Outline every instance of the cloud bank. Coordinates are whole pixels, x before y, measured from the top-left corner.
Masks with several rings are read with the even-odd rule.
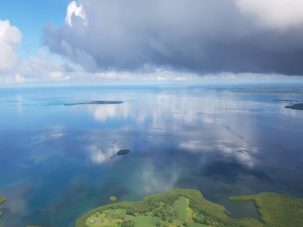
[[[11,25],[9,21],[8,20],[4,20],[4,21],[0,20],[0,73],[4,73],[9,72],[9,71],[14,69],[17,64],[19,60],[19,57],[15,50],[15,46],[21,43],[22,37],[22,35],[19,29]]]
[[[65,26],[59,27],[50,24],[45,28],[43,41],[52,52],[63,56],[80,65],[88,72],[96,72],[113,70],[120,71],[138,71],[153,68],[163,68],[180,71],[181,70],[199,73],[236,72],[276,73],[280,74],[299,75],[303,74],[303,65],[301,59],[303,59],[303,3],[299,0],[253,0],[158,0],[150,1],[134,0],[130,1],[110,0],[82,0],[77,2],[73,1],[68,5]]]
[[[270,28],[282,30],[296,27],[298,28],[302,27],[303,23],[303,1],[297,0],[265,0],[267,1],[261,0],[237,0],[237,5],[241,11],[245,14],[251,15],[256,19],[258,24],[265,27]]]

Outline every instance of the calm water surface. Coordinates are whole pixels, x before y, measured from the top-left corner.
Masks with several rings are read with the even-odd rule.
[[[73,226],[74,221],[85,212],[108,201],[109,195],[116,195],[121,200],[129,200],[140,199],[145,195],[178,187],[186,187],[200,189],[208,199],[225,205],[235,217],[239,217],[248,214],[255,216],[251,206],[236,205],[227,201],[229,195],[276,191],[303,197],[303,112],[284,108],[288,104],[303,101],[303,85],[288,85],[249,85],[222,87],[216,86],[174,87],[145,87],[106,88],[102,87],[56,88],[28,88],[0,89],[0,194],[7,197],[7,202],[2,208],[4,216],[1,220],[2,225],[11,227],[31,225],[52,226]],[[99,101],[123,101],[123,104],[64,106],[67,103]],[[119,149],[130,149],[130,154],[121,157],[111,158]]]

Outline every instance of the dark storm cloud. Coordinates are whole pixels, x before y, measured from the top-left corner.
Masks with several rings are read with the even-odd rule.
[[[116,70],[139,70],[148,67],[166,67],[178,70],[194,71],[199,73],[228,71],[233,72],[264,72],[288,74],[303,74],[303,35],[301,27],[301,17],[294,18],[288,15],[277,19],[275,8],[268,6],[264,10],[263,14],[253,14],[259,12],[259,0],[253,5],[246,0],[156,0],[152,1],[132,0],[127,1],[117,0],[82,0],[78,5],[74,2],[70,4],[66,23],[63,27],[57,28],[52,25],[46,26],[44,34],[44,43],[54,52],[67,57],[82,66],[89,71]],[[264,14],[273,15],[264,17]]]

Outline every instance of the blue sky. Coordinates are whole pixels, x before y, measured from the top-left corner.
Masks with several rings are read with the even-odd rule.
[[[70,1],[68,0],[41,0],[43,1],[35,0],[9,0],[5,1],[1,1],[0,6],[0,20],[8,20],[15,26],[19,28],[23,35],[22,44],[18,48],[18,50],[22,56],[27,57],[33,54],[41,44],[41,40],[43,32],[43,28],[49,23],[53,23],[57,26],[63,25],[65,19],[67,6]]]

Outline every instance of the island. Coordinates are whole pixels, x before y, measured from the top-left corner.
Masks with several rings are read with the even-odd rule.
[[[123,149],[119,150],[116,154],[116,155],[120,156],[129,154],[130,152],[130,151],[126,149]]]
[[[296,100],[288,99],[276,99],[272,101],[279,102],[298,102]]]
[[[116,104],[121,104],[124,102],[120,101],[91,101],[87,102],[81,102],[73,103],[69,103],[63,104],[66,106],[84,105],[101,105]]]
[[[229,213],[224,206],[214,203],[204,198],[201,192],[193,189],[174,189],[167,192],[156,194],[145,197],[142,201],[134,202],[121,202],[105,205],[92,210],[78,219],[76,222],[76,227],[100,227],[105,226],[138,227],[166,226],[171,227],[185,226],[188,227],[202,227],[211,226],[238,227],[236,226],[250,227],[277,226],[275,227],[294,226],[303,226],[303,199],[298,198],[276,193],[263,193],[256,195],[230,197],[230,201],[251,202],[255,204],[261,219],[247,218],[236,219],[229,216]]]
[[[286,106],[284,107],[288,109],[299,110],[303,110],[303,103],[296,103],[296,104]]]
[[[0,205],[4,204],[6,202],[6,198],[2,196],[0,196]],[[2,214],[1,210],[0,213],[0,219],[2,215]]]
[[[113,195],[109,197],[110,202],[116,202],[118,200],[116,196]]]
[[[126,149],[122,149],[120,150],[110,157],[112,159],[116,158],[118,156],[122,156],[126,155],[130,153],[130,150]]]
[[[277,193],[261,193],[257,195],[252,195],[236,196],[230,197],[231,200],[236,201],[242,201],[240,202],[250,201],[254,202],[257,208],[260,215],[261,220],[264,222],[264,226],[275,226],[279,227],[286,226],[303,226],[303,199],[281,194]]]

